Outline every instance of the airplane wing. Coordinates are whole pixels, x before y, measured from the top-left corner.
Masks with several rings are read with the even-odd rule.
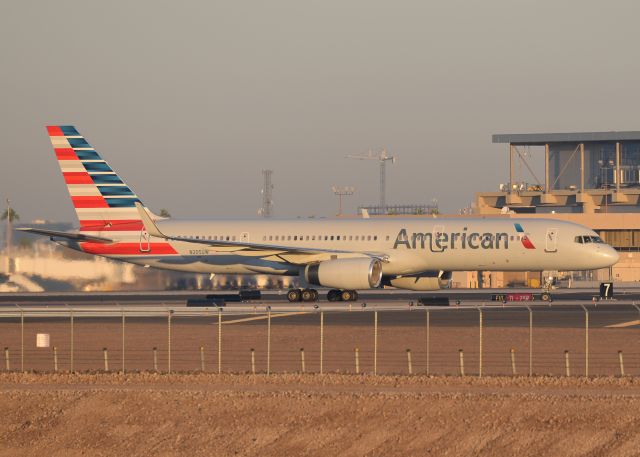
[[[223,248],[237,248],[238,251],[246,251],[265,252],[269,255],[275,255],[282,258],[292,263],[307,263],[307,261],[297,261],[291,256],[307,258],[311,256],[310,260],[316,260],[316,256],[320,254],[353,254],[380,259],[382,261],[387,262],[389,257],[385,254],[343,250],[286,246],[245,242],[214,240],[208,240],[169,236],[160,231],[143,206],[137,201],[135,205],[138,211],[146,231],[152,236],[169,240],[199,244]]]
[[[113,243],[113,240],[106,238],[88,235],[75,232],[68,232],[51,230],[20,227],[22,228],[16,228],[15,230],[41,235],[52,237],[63,238],[76,241],[82,242],[84,241],[102,243]]]

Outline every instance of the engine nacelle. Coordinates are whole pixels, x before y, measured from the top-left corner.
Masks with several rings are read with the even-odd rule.
[[[339,289],[347,289],[351,290],[375,288],[379,286],[382,278],[382,265],[380,260],[368,258],[348,258],[346,259],[337,259],[324,261],[317,264],[307,265],[304,272],[305,280],[309,283],[314,285],[334,288]]]
[[[418,291],[427,291],[444,289],[450,287],[451,274],[448,272],[433,272],[432,274],[428,274],[412,276],[405,276],[385,279],[384,283],[391,286],[402,289]]]

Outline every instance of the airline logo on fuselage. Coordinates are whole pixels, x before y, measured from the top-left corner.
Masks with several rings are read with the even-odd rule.
[[[486,233],[471,232],[465,227],[462,232],[429,232],[425,233],[413,232],[410,236],[406,229],[402,228],[399,232],[394,242],[393,249],[397,249],[403,246],[407,249],[428,249],[432,252],[443,252],[448,249],[480,249],[487,250],[508,249],[509,245],[510,235],[505,232]],[[525,249],[535,249],[534,245],[528,238],[520,224],[514,224],[519,237]]]

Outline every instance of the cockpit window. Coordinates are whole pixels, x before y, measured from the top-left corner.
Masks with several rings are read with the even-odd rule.
[[[593,243],[603,243],[602,239],[600,237],[596,236],[590,236],[586,235],[584,236],[576,236],[575,238],[575,242],[580,244]]]

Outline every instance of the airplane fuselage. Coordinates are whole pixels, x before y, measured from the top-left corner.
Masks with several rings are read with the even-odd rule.
[[[579,225],[558,220],[505,218],[349,219],[242,220],[230,221],[184,221],[174,220],[158,221],[158,227],[169,236],[191,239],[248,242],[265,245],[286,246],[351,252],[315,256],[320,261],[330,258],[350,258],[362,253],[373,253],[384,258],[383,275],[406,275],[437,270],[452,271],[475,270],[512,271],[587,270],[609,267],[618,255],[609,245],[595,242],[578,242],[580,236],[597,237],[596,232]],[[82,251],[159,268],[194,272],[247,274],[264,273],[290,275],[299,275],[300,256],[292,264],[285,255],[271,254],[269,249],[245,251],[232,247],[215,247],[176,240],[169,241],[148,236],[143,228],[138,232],[97,231],[91,234],[118,237],[118,243],[107,245],[96,243],[79,243]],[[313,254],[305,262],[313,262]]]

